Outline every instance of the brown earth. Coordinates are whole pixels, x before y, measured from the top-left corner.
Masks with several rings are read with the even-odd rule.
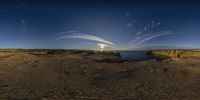
[[[36,53],[14,52],[0,52],[0,100],[75,100],[143,100],[181,100],[185,99],[192,100],[200,100],[200,59],[195,57],[196,58],[190,58],[170,59],[159,61],[153,59],[144,61],[114,62],[108,62],[104,60],[100,61],[92,58],[96,58],[90,55],[86,55],[65,53],[58,54],[50,53],[49,54],[43,53],[38,54]]]

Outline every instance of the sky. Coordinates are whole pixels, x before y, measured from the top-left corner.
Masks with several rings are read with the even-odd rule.
[[[110,50],[124,50],[147,49],[153,49],[180,48],[187,49],[196,48],[200,48],[200,2],[189,0],[191,1],[169,0],[164,1],[160,0],[118,0],[120,1],[112,0],[56,0],[50,1],[41,0],[43,1],[35,0],[1,0],[0,7],[0,48],[33,48],[78,49],[82,49],[97,50],[101,49]]]

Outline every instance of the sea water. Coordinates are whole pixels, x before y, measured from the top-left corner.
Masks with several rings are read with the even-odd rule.
[[[142,60],[151,59],[154,58],[150,55],[148,55],[144,52],[146,51],[117,51],[115,52],[119,52],[122,58],[129,60]]]

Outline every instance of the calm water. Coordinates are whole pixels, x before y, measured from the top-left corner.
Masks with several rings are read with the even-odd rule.
[[[146,56],[145,51],[118,51],[124,59],[131,60],[139,60],[152,59],[153,57],[149,55],[147,55]]]

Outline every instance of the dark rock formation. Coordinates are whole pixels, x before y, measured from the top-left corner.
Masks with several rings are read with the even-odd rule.
[[[119,52],[116,53],[112,52],[107,52],[103,51],[105,52],[97,52],[94,54],[89,56],[89,58],[90,58],[96,61],[96,62],[100,62],[113,63],[121,63],[125,61],[121,56]]]

